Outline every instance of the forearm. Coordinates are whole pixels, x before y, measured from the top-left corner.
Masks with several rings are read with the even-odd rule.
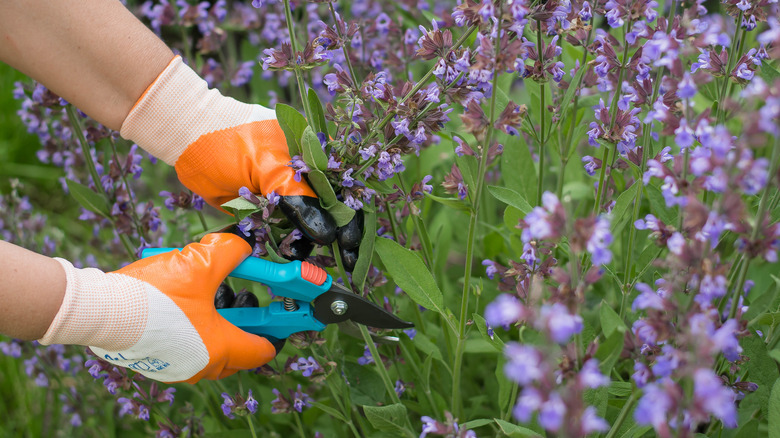
[[[26,340],[40,339],[47,330],[58,311],[62,303],[66,288],[66,279],[64,270],[56,260],[33,252],[4,241],[0,241],[0,278],[3,282],[0,286],[0,333]]]
[[[107,127],[118,130],[132,107],[145,90],[172,59],[173,52],[117,0],[2,0],[0,4],[0,60],[35,79]]]

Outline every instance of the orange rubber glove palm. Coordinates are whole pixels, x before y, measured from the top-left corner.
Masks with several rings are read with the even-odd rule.
[[[196,382],[202,379],[218,379],[231,375],[240,370],[256,368],[270,361],[277,354],[274,346],[266,339],[240,330],[218,314],[214,306],[215,294],[223,279],[251,253],[250,245],[237,235],[225,233],[206,235],[200,242],[188,245],[181,251],[175,251],[140,260],[112,273],[104,273],[94,268],[78,269],[63,259],[57,259],[66,271],[67,289],[61,308],[40,343],[45,344],[73,344],[90,346],[97,355],[115,365],[130,368],[152,379],[167,382]]]

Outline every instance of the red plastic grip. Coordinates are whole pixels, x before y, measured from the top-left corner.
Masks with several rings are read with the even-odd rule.
[[[301,262],[301,277],[305,280],[319,286],[325,282],[327,278],[327,273],[322,269],[310,263],[306,262]]]

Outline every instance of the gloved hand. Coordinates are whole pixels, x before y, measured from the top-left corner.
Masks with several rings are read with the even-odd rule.
[[[95,268],[78,269],[65,260],[57,259],[66,271],[67,287],[61,307],[43,338],[38,341],[44,344],[72,344],[90,346],[95,354],[115,365],[130,368],[152,379],[165,382],[196,382],[202,379],[217,379],[229,376],[240,370],[256,368],[269,362],[276,354],[274,346],[266,339],[240,330],[217,313],[214,301],[217,290],[224,278],[253,251],[248,243],[234,234],[216,233],[206,235],[200,242],[187,245],[181,252],[175,251],[140,260],[112,273],[104,273]]]
[[[337,227],[333,218],[320,205],[316,195],[304,180],[295,181],[285,137],[277,121],[273,110],[257,105],[248,105],[222,95],[213,89],[177,56],[139,99],[123,123],[120,134],[175,168],[180,181],[214,207],[237,197],[239,189],[244,186],[256,193],[267,195],[274,192],[281,197],[279,206],[288,218],[312,241],[327,246],[337,238]],[[339,243],[348,250],[357,248],[362,234],[351,232],[358,237],[339,238]]]

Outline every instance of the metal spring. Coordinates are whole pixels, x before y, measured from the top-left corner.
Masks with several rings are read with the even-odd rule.
[[[294,311],[298,310],[299,307],[292,298],[287,298],[287,297],[283,299],[283,307],[285,311]]]

